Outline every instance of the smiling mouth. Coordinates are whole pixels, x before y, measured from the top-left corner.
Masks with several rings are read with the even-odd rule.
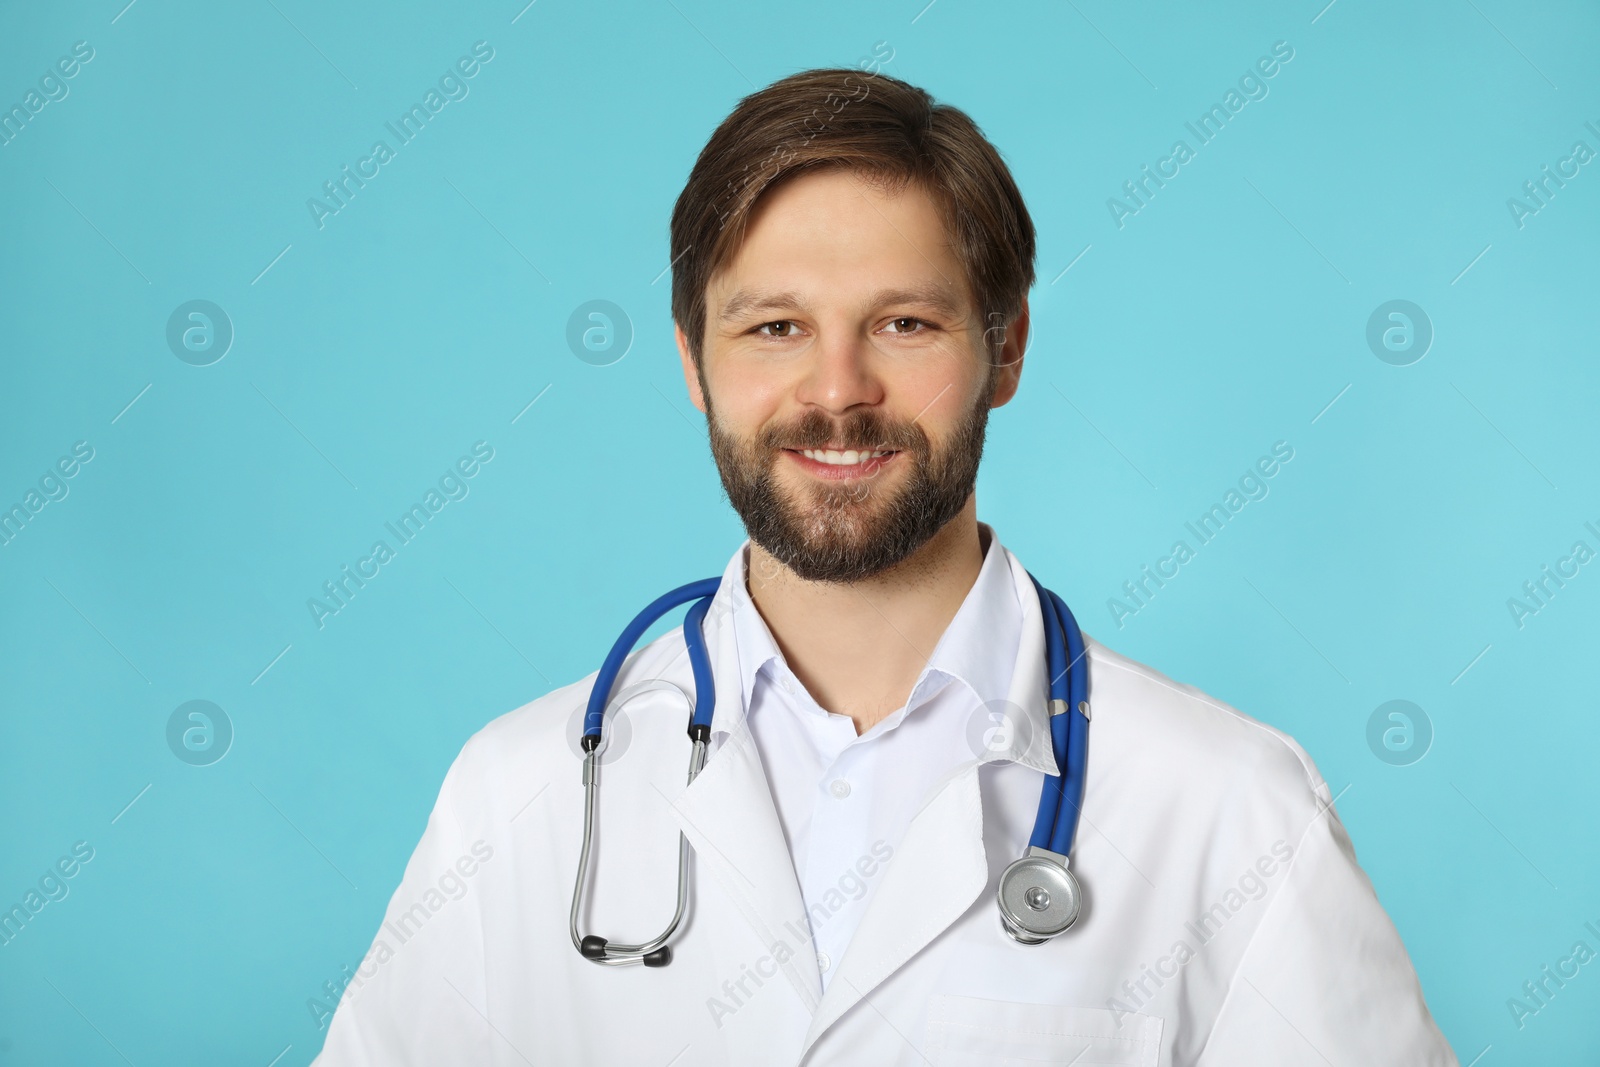
[[[797,451],[806,458],[815,462],[838,466],[852,466],[868,462],[872,460],[885,458],[894,454],[892,450],[842,450],[814,449],[790,450]]]
[[[899,452],[891,449],[861,449],[792,448],[783,450],[802,468],[814,476],[825,479],[854,479],[873,475],[895,459]]]

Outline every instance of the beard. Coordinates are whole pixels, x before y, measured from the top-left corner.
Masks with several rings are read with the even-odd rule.
[[[765,427],[751,440],[726,432],[718,424],[706,390],[707,418],[711,448],[726,494],[752,540],[803,580],[841,583],[853,582],[877,575],[907,559],[958,514],[972,495],[983,447],[992,390],[988,388],[941,448],[936,449],[916,421],[896,421],[871,410],[859,410],[837,421],[815,408],[787,424]],[[888,469],[910,465],[898,488],[884,484],[877,473],[837,486],[811,478],[798,490],[785,489],[776,476],[776,466],[784,450],[827,447],[845,450],[894,450]]]

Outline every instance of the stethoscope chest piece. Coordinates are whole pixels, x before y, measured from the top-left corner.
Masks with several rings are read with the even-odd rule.
[[[1007,934],[1019,943],[1033,945],[1041,944],[1069,929],[1077,919],[1081,908],[1081,890],[1075,877],[1068,868],[1066,856],[1035,846],[1030,846],[1022,857],[1010,864],[1001,876],[997,895],[1002,924]]]

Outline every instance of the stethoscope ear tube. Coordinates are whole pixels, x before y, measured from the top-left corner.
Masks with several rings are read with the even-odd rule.
[[[583,839],[569,919],[569,934],[579,953],[594,962],[607,965],[623,965],[638,963],[651,967],[665,966],[671,962],[672,954],[667,942],[681,923],[687,908],[689,846],[686,836],[680,832],[676,907],[671,921],[658,936],[640,944],[613,944],[598,935],[582,935],[577,927],[584,899],[599,787],[600,768],[597,751],[588,751],[584,760],[585,805]],[[693,743],[687,780],[692,782],[702,768],[706,752],[706,742],[698,740]]]
[[[720,577],[686,584],[652,601],[625,629],[611,649],[596,676],[587,704],[581,746],[584,752],[583,781],[585,792],[583,838],[569,918],[569,933],[575,947],[587,960],[606,965],[642,964],[655,968],[671,963],[672,954],[667,942],[681,923],[687,909],[689,844],[680,831],[676,908],[667,928],[653,939],[637,944],[613,944],[599,935],[581,935],[578,925],[585,895],[599,789],[600,767],[599,757],[607,705],[624,661],[650,625],[672,608],[690,600],[695,600],[685,619],[685,635],[694,669],[696,695],[689,726],[692,743],[688,779],[691,783],[704,765],[709,735],[709,723],[715,703],[714,688],[704,648],[701,623],[720,584]],[[651,689],[670,688],[682,694],[682,690],[663,679],[632,687],[617,699],[623,702],[633,694]]]

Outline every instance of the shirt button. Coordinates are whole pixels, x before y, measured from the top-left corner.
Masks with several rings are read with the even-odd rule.
[[[819,952],[817,955],[817,961],[820,972],[827,972],[831,965],[831,960],[826,952]]]
[[[849,796],[851,791],[851,787],[848,781],[842,778],[834,780],[830,785],[829,789],[834,798],[843,799]]]

